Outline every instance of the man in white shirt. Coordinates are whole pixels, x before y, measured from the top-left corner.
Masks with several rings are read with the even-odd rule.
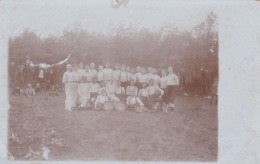
[[[153,68],[152,67],[148,67],[148,73],[146,75],[146,81],[147,79],[146,83],[149,83],[151,79],[155,78],[154,77],[153,72]]]
[[[162,70],[161,73],[160,83],[158,84],[160,84],[160,88],[164,90],[166,90],[167,86],[167,75],[165,70]]]
[[[72,66],[69,64],[66,66],[67,70],[63,75],[62,81],[64,85],[65,83],[65,92],[66,96],[65,103],[65,110],[70,111],[72,111],[73,101],[73,91],[74,87],[73,86],[74,84],[72,83],[73,79],[72,72]]]
[[[78,97],[78,85],[80,81],[80,74],[78,72],[78,68],[79,67],[76,66],[72,67],[72,82],[71,80],[72,86],[71,85],[72,89],[73,102],[72,107],[76,107],[77,106],[76,102]]]
[[[130,66],[126,66],[126,70],[127,78],[127,82],[129,85],[130,81],[131,67]]]
[[[131,82],[132,80],[136,83],[137,82],[137,78],[135,70],[135,68],[131,68],[130,79]]]
[[[116,87],[115,83],[112,81],[108,81],[107,85],[105,87],[108,95],[110,98],[110,95],[115,95]]]
[[[113,73],[113,79],[115,83],[120,79],[120,68],[119,64],[116,64],[115,67],[115,69]]]
[[[141,70],[141,74],[139,76],[138,81],[141,86],[142,86],[143,83],[147,83],[147,75],[145,69],[146,68],[142,68]]]
[[[140,76],[142,75],[140,66],[137,66],[136,69],[136,81],[137,83],[136,84],[139,90],[140,89],[142,88],[142,83],[140,83]]]
[[[127,97],[126,106],[127,104],[127,109],[131,110],[135,110],[137,112],[143,112],[143,108],[144,104],[143,103],[140,99],[139,97],[135,96],[135,92],[131,92],[130,94],[131,95]]]
[[[102,65],[101,65],[98,67],[97,80],[100,85],[104,79],[104,74],[103,70],[104,70]]]
[[[85,73],[84,67],[83,63],[80,63],[79,66],[78,70],[77,70],[81,80],[82,77]]]
[[[110,64],[108,63],[106,63],[106,67],[103,71],[104,75],[104,79],[105,81],[109,80],[109,81],[113,80],[113,71],[110,67]]]
[[[174,103],[176,95],[178,84],[179,86],[179,80],[176,74],[173,73],[173,69],[172,67],[168,67],[168,75],[166,77],[166,82],[167,86],[165,98],[166,107],[165,111],[167,112],[168,108],[173,108],[175,107]]]
[[[86,64],[83,76],[86,76],[87,79],[86,80],[89,84],[91,82],[93,78],[92,79],[92,74],[90,72],[90,67],[87,65]]]
[[[160,86],[156,85],[154,79],[151,79],[148,88],[147,86],[148,98],[148,104],[149,108],[154,110],[158,110],[161,100],[162,96],[164,95],[164,91],[160,88],[158,87]]]
[[[90,67],[89,71],[91,75],[91,80],[94,80],[92,79],[97,78],[98,74],[98,73],[95,68],[95,63],[90,63]]]
[[[121,68],[120,77],[120,81],[123,88],[124,86],[125,91],[128,85],[127,76],[127,74],[126,69],[124,64],[122,64]]]
[[[154,67],[153,70],[153,74],[152,79],[154,79],[155,85],[159,85],[160,81],[160,77],[157,73],[157,71]]]

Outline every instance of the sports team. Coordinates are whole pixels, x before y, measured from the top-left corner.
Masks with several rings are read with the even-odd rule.
[[[127,109],[139,112],[162,110],[166,112],[174,108],[174,101],[179,82],[178,76],[173,71],[173,67],[168,67],[167,69],[163,69],[158,73],[158,69],[151,67],[146,68],[138,66],[134,67],[127,66],[123,64],[115,64],[114,69],[112,69],[110,63],[106,63],[105,66],[101,65],[96,68],[95,62],[88,65],[81,63],[77,65],[66,64],[66,72],[64,72],[62,80],[65,86],[65,93],[66,97],[65,102],[65,108],[67,111],[71,111],[76,108],[80,108],[84,109],[91,108],[95,110],[110,110],[114,109],[121,110]]]

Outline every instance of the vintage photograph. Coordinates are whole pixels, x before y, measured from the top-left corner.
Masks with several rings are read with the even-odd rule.
[[[99,1],[89,0],[85,1],[81,0],[47,1],[19,0],[10,3],[9,10],[9,17],[10,21],[8,39],[8,86],[10,107],[8,111],[8,160],[21,161],[152,161],[176,161],[197,162],[218,161],[218,83],[219,79],[218,44],[218,18],[213,6],[209,3],[180,2],[168,0],[107,0]]]

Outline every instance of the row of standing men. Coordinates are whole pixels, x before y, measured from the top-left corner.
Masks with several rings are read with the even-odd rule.
[[[95,68],[95,64],[91,62],[90,66],[84,66],[83,64],[79,64],[79,66],[73,66],[69,64],[66,66],[67,70],[63,75],[62,81],[65,85],[66,100],[65,101],[65,109],[69,111],[78,104],[82,107],[88,106],[92,102],[95,109],[99,108],[107,100],[116,102],[119,101],[126,103],[128,105],[133,106],[133,103],[137,103],[138,106],[142,107],[144,106],[148,108],[157,108],[159,104],[162,104],[163,109],[167,111],[167,109],[174,107],[174,100],[176,93],[176,89],[179,84],[179,80],[176,74],[174,74],[172,66],[167,68],[169,69],[162,70],[159,77],[155,68],[149,67],[147,69],[143,67],[130,68],[123,65],[116,64],[114,70],[111,68],[109,63],[106,64],[104,69],[100,64],[97,71]],[[133,100],[135,101],[128,101]]]

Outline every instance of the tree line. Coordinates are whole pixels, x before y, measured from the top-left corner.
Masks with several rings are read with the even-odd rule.
[[[51,64],[59,61],[65,58],[68,54],[72,54],[69,63],[76,64],[82,62],[86,64],[93,62],[97,64],[102,64],[107,61],[111,63],[119,63],[134,66],[152,66],[158,68],[165,68],[172,65],[177,74],[181,70],[192,74],[197,75],[201,67],[206,68],[214,77],[218,77],[218,34],[216,28],[216,16],[211,12],[206,19],[189,31],[181,30],[175,27],[169,26],[165,26],[156,31],[148,29],[138,29],[132,26],[126,26],[122,25],[112,29],[110,35],[98,33],[91,33],[86,29],[80,27],[76,27],[72,29],[64,29],[62,35],[58,36],[51,35],[43,38],[38,35],[29,29],[25,29],[20,35],[14,37],[10,37],[9,42],[9,75],[12,76],[14,70],[17,65],[25,60],[28,56],[36,63],[42,62]],[[63,73],[65,67],[61,66],[58,70]]]

